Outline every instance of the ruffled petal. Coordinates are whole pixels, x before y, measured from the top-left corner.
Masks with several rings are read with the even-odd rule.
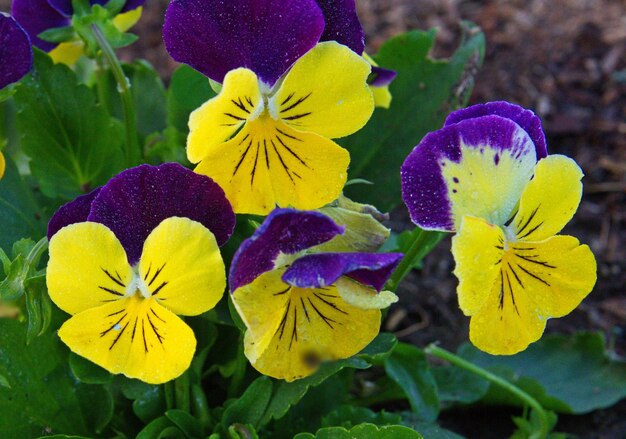
[[[214,148],[195,169],[197,173],[210,176],[223,188],[236,213],[243,213],[265,215],[277,206],[284,207],[291,206],[300,209],[313,209],[321,207],[339,197],[347,179],[347,170],[350,158],[348,152],[332,141],[313,133],[299,132],[282,123],[267,117],[248,122],[233,139]]]
[[[540,118],[531,111],[517,105],[504,101],[496,101],[483,104],[478,104],[452,112],[447,118],[445,122],[445,126],[457,123],[463,120],[472,119],[490,115],[496,115],[510,120],[516,123],[527,132],[534,144],[536,149],[537,158],[541,159],[547,156],[547,150],[546,141]]]
[[[325,25],[320,41],[335,41],[348,47],[357,54],[361,54],[365,46],[365,35],[357,14],[355,0],[316,0],[323,13]]]
[[[317,212],[298,211],[291,209],[275,209],[265,220],[252,236],[243,242],[233,258],[229,275],[229,283],[231,292],[251,282],[263,273],[273,269],[276,260],[280,254],[294,254],[303,250],[328,241],[337,235],[343,233],[343,228],[334,223],[330,218]]]
[[[374,289],[347,277],[341,277],[336,281],[334,285],[337,291],[344,301],[350,305],[363,309],[383,309],[400,300],[393,292],[384,290],[379,292]]]
[[[313,132],[328,138],[339,138],[354,133],[365,125],[373,113],[374,105],[373,96],[366,82],[372,68],[362,57],[336,42],[321,43],[297,61],[286,77],[279,90],[270,103],[270,112],[286,124],[299,131]]]
[[[363,309],[350,305],[341,297],[334,286],[320,289],[303,289],[292,287],[281,282],[273,271],[261,276],[254,282],[236,290],[233,295],[233,301],[248,328],[244,340],[246,356],[257,370],[266,375],[290,381],[310,375],[316,370],[321,362],[347,358],[359,352],[376,336],[379,330],[381,314],[378,309]]]
[[[540,241],[548,238],[558,233],[570,221],[577,209],[582,195],[582,171],[575,161],[565,156],[559,155],[551,155],[537,163],[533,178],[525,188],[520,200],[518,212],[509,226],[518,240],[525,241]]]
[[[469,215],[483,218],[493,224],[502,225],[508,220],[532,174],[536,159],[535,146],[526,132],[516,123],[498,116],[486,116],[479,118],[465,120],[445,127],[427,135],[405,160],[401,170],[403,198],[408,208],[414,223],[427,230],[455,231],[464,215]]]
[[[0,89],[19,80],[29,72],[32,67],[33,60],[33,56],[30,38],[22,26],[13,18],[0,12]]]
[[[167,50],[176,61],[188,64],[217,82],[222,82],[227,72],[243,66],[251,70],[270,86],[299,58],[318,42],[324,28],[324,19],[321,11],[314,0],[236,0],[222,1],[190,0],[174,0],[169,5],[166,14],[163,35]]]
[[[504,250],[504,235],[501,229],[480,218],[467,216],[462,219],[460,230],[452,239],[452,252],[456,265],[454,273],[459,280],[459,285],[457,290],[459,305],[465,315],[472,315],[481,310],[490,299],[489,294],[494,294],[492,287],[498,284]]]
[[[126,250],[130,264],[134,265],[139,260],[145,239],[164,219],[174,216],[185,217],[200,223],[210,230],[215,236],[219,245],[223,245],[231,235],[235,222],[235,216],[223,190],[211,179],[193,172],[176,163],[168,163],[158,166],[142,165],[122,172],[107,183],[93,201],[88,220],[104,224],[114,232]]]
[[[213,234],[201,224],[186,218],[173,217],[162,221],[146,239],[139,265],[139,274],[152,297],[175,314],[182,315],[197,315],[212,309],[221,298],[226,287],[225,268],[217,243]]]
[[[58,45],[55,43],[51,43],[43,40],[38,37],[39,34],[49,29],[67,26],[71,24],[70,18],[62,14],[56,9],[51,6],[47,0],[12,0],[12,14],[28,34],[33,44],[40,49],[48,52]]]
[[[159,304],[155,300],[143,299],[136,295],[129,298],[87,310],[75,315],[62,325],[58,333],[60,338],[73,352],[86,358],[114,374],[121,373],[130,378],[135,378],[151,384],[160,384],[171,380],[182,374],[189,366],[195,350],[196,342],[193,332],[181,319]]]
[[[226,75],[222,90],[218,96],[208,101],[199,108],[191,113],[189,121],[190,132],[187,143],[187,157],[193,163],[197,163],[208,154],[215,152],[216,147],[230,139],[252,114],[258,113],[259,105],[263,105],[260,93],[257,76],[250,70],[241,68],[230,72]]]
[[[596,264],[594,256],[588,246],[580,244],[576,238],[569,236],[555,236],[541,242],[519,242],[510,245],[511,251],[507,253],[505,272],[510,273],[509,277],[524,291],[534,303],[536,311],[543,317],[561,317],[568,314],[577,307],[592,289],[596,281]]]
[[[101,188],[96,188],[90,193],[78,197],[72,201],[65,204],[56,211],[48,223],[47,236],[49,240],[62,228],[71,224],[87,221],[88,216],[91,208],[91,204],[100,191]]]
[[[333,284],[342,276],[347,276],[365,285],[371,286],[378,291],[380,291],[403,256],[401,253],[317,253],[303,256],[294,261],[286,271],[282,278],[284,282],[295,287],[306,288],[322,288]]]
[[[108,303],[123,300],[134,273],[129,264],[123,247],[111,230],[101,224],[84,222],[70,225],[62,229],[52,237],[49,247],[49,259],[46,278],[49,295],[58,307],[70,314],[76,314],[88,309]]]

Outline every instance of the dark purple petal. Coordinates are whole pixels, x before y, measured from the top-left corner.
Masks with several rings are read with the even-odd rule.
[[[46,30],[54,28],[67,26],[71,24],[69,18],[63,15],[50,5],[47,0],[13,0],[12,5],[12,14],[14,17],[26,31],[30,37],[32,44],[40,49],[48,52],[56,47],[58,43],[52,43],[41,40],[38,35]]]
[[[121,12],[127,12],[143,6],[146,0],[128,0],[125,5]]]
[[[345,275],[363,284],[368,285],[380,291],[403,256],[402,253],[320,253],[307,255],[295,260],[282,276],[282,280],[289,285],[302,288],[319,288],[334,284],[341,276]]]
[[[32,67],[33,57],[31,43],[27,33],[18,23],[15,19],[0,12],[0,90],[10,84],[19,80],[29,72]]]
[[[73,14],[73,8],[71,0],[48,0],[49,4],[58,11],[62,14],[69,17]],[[144,4],[146,0],[128,0],[121,11],[121,12],[125,12],[136,9]],[[110,0],[90,0],[90,4],[93,5],[97,4],[101,5],[105,5]]]
[[[298,211],[291,209],[275,209],[249,239],[245,240],[239,248],[233,258],[229,275],[230,291],[234,291],[238,288],[251,282],[261,274],[274,268],[274,262],[280,253],[292,254],[322,243],[328,241],[337,235],[343,233],[344,228],[338,225],[328,217],[320,213],[311,211]]]
[[[324,31],[321,37],[320,41],[335,41],[348,47],[359,55],[363,55],[365,37],[364,32],[357,15],[355,0],[317,0],[318,5],[322,10],[325,24]]]
[[[116,176],[105,185],[92,203],[88,221],[100,222],[113,231],[125,249],[131,266],[139,260],[145,239],[164,219],[175,216],[188,218],[199,222],[209,229],[215,236],[219,245],[223,245],[231,235],[235,222],[235,215],[221,188],[210,178],[195,173],[176,163],[168,163],[158,166],[142,165],[125,171]]]
[[[529,135],[535,145],[538,159],[547,157],[547,149],[545,136],[540,118],[535,113],[520,106],[504,101],[496,101],[483,104],[479,104],[455,111],[448,116],[445,122],[445,126],[457,123],[463,120],[471,119],[489,115],[496,115],[511,120],[521,126]]]
[[[430,230],[455,231],[455,226],[449,192],[449,182],[444,178],[443,169],[446,160],[456,163],[460,162],[464,149],[479,150],[481,154],[486,150],[495,154],[490,166],[498,166],[499,159],[504,151],[517,162],[532,160],[533,166],[536,160],[534,145],[528,135],[519,125],[512,121],[498,116],[492,115],[473,119],[464,120],[444,127],[437,131],[427,134],[408,156],[401,169],[403,199],[408,208],[413,222],[424,229]],[[480,194],[467,194],[477,201],[474,204],[477,210],[485,207],[481,203]],[[476,215],[471,209],[463,214]],[[493,185],[505,184],[494,180]],[[508,177],[514,178],[516,174]]]
[[[368,79],[368,83],[372,86],[377,87],[383,87],[388,85],[396,78],[397,74],[395,71],[376,66],[372,66],[372,71]]]
[[[57,233],[60,229],[71,224],[87,221],[93,201],[102,188],[97,188],[88,194],[80,196],[72,201],[65,204],[58,209],[49,221],[47,235],[48,239],[51,239],[53,235]]]
[[[241,67],[245,67],[255,72],[265,83],[272,85],[301,56],[315,46],[321,36],[324,26],[323,14],[314,0],[173,0],[168,7],[163,28],[163,35],[166,47],[173,59],[189,65],[214,80],[221,83],[228,71]]]

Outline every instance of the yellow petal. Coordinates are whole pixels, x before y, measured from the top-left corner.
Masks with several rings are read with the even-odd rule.
[[[128,30],[137,23],[141,16],[143,8],[139,6],[138,8],[122,13],[118,14],[113,20],[113,24],[119,31],[124,32]]]
[[[347,169],[349,162],[349,153],[333,142],[315,134],[295,131],[283,123],[275,121],[269,117],[263,116],[246,124],[240,132],[231,140],[213,149],[196,168],[195,172],[212,177],[224,190],[236,213],[243,213],[263,215],[268,213],[277,205],[283,207],[290,206],[299,209],[315,209],[321,207],[339,197],[347,178]]]
[[[388,86],[376,87],[372,86],[371,89],[373,94],[375,106],[387,109],[390,107],[392,100],[392,96]]]
[[[182,320],[152,299],[143,299],[138,294],[131,297],[84,311],[74,316],[62,325],[59,331],[59,337],[74,352],[88,359],[114,374],[122,373],[130,378],[136,378],[151,384],[159,384],[175,378],[184,372],[189,366],[195,350],[196,342],[193,332]]]
[[[388,307],[399,300],[397,296],[393,292],[385,290],[378,292],[373,288],[364,285],[347,277],[343,276],[335,284],[337,291],[341,297],[347,304],[363,309],[383,309]]]
[[[60,43],[60,44],[48,53],[55,63],[62,63],[71,67],[77,62],[84,53],[84,44],[82,40],[75,40],[77,41],[72,41]]]
[[[583,173],[575,161],[562,155],[551,155],[537,163],[533,178],[526,187],[521,197],[519,210],[514,219],[511,226],[518,240],[531,241],[541,241],[558,233],[571,219],[579,205],[582,193],[582,181]]]
[[[505,270],[494,285],[482,287],[484,291],[491,290],[484,305],[476,314],[472,315],[470,323],[470,341],[478,348],[493,355],[511,355],[526,349],[529,344],[539,339],[544,331],[546,319],[537,313],[534,304],[515,282]]]
[[[236,133],[250,116],[257,113],[262,102],[257,78],[253,71],[242,68],[228,72],[224,80],[223,87],[219,95],[208,101],[190,115],[189,124],[190,131],[187,143],[187,157],[193,163],[197,163],[207,155],[216,153],[215,147],[219,145],[220,147]]]
[[[506,270],[511,274],[511,281],[515,280],[534,303],[538,313],[545,317],[560,317],[566,315],[576,308],[592,289],[596,280],[596,264],[594,256],[588,246],[580,244],[576,238],[569,236],[556,236],[542,242],[523,243],[519,242],[511,245],[511,250],[505,259]]]
[[[0,179],[4,176],[6,165],[5,159],[4,156],[0,150]]]
[[[212,309],[221,298],[226,287],[225,268],[216,240],[212,232],[201,224],[187,218],[171,217],[160,223],[146,239],[139,265],[139,274],[151,295],[171,311],[180,315],[197,315]]]
[[[346,136],[355,132],[364,126],[372,115],[374,104],[372,93],[366,81],[371,70],[369,63],[346,47],[331,41],[319,44],[296,62],[270,104],[271,111],[287,124],[300,131],[310,131],[329,138],[337,138]]]
[[[322,289],[303,289],[290,287],[280,281],[279,270],[261,276],[251,284],[235,291],[233,301],[248,328],[244,341],[246,355],[254,367],[263,374],[276,378],[292,381],[312,374],[322,361],[334,360],[347,358],[357,353],[370,343],[379,331],[381,312],[376,309],[361,309],[349,304],[338,294],[337,289],[333,286]]]
[[[110,229],[101,224],[88,222],[83,222],[64,227],[52,237],[49,247],[49,260],[47,268],[47,287],[51,298],[59,308],[70,314],[75,314],[91,308],[122,299],[133,276],[132,270],[127,260],[126,254],[121,244]]]
[[[466,315],[472,315],[482,309],[490,299],[490,295],[498,294],[493,291],[492,286],[499,282],[501,264],[503,253],[504,236],[501,229],[480,218],[464,216],[458,234],[453,237],[452,244],[452,251],[456,264],[454,273],[459,280],[459,285],[457,289],[458,298],[460,307]]]

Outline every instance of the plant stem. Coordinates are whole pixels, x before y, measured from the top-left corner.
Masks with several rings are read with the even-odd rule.
[[[140,151],[137,133],[137,118],[129,82],[113,49],[100,29],[96,24],[92,24],[91,27],[93,34],[104,56],[107,60],[117,84],[117,88],[121,98],[126,135],[126,144],[125,153],[127,166],[131,167],[139,163]]]
[[[530,395],[508,381],[474,364],[467,361],[448,351],[433,344],[431,344],[423,350],[428,354],[437,357],[479,376],[501,387],[516,396],[537,413],[541,424],[541,430],[537,439],[545,439],[548,434],[549,426],[547,414],[539,402]]]
[[[174,382],[175,392],[176,408],[189,412],[190,410],[190,388],[189,371],[183,373],[180,377],[176,378]]]
[[[411,271],[412,267],[430,252],[439,241],[443,238],[444,234],[440,232],[427,231],[422,229],[417,228],[413,242],[387,283],[386,289],[395,292],[406,275]]]

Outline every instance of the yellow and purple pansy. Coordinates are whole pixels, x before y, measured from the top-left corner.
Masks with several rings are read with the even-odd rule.
[[[26,32],[13,17],[0,12],[0,90],[19,80],[29,72],[32,67],[33,61],[33,54],[30,39]],[[0,150],[0,178],[4,177],[5,167],[5,158]]]
[[[53,60],[72,66],[84,53],[83,42],[77,39],[72,41],[60,43],[54,43],[43,40],[38,36],[44,31],[61,27],[70,26],[73,12],[72,0],[12,0],[12,14],[28,33],[34,46],[49,53]],[[139,20],[145,0],[127,0],[120,13],[115,18],[113,22],[120,31],[126,31]],[[109,0],[89,0],[91,5],[97,4],[102,5],[106,4]]]
[[[287,209],[275,209],[253,235],[245,241],[234,256],[229,275],[230,288],[234,305],[247,328],[244,339],[245,355],[257,370],[268,376],[291,381],[313,374],[321,362],[351,357],[369,344],[379,331],[382,310],[398,299],[392,292],[380,291],[403,255],[396,253],[315,253],[315,247],[342,233],[344,229],[319,212]]]
[[[210,176],[222,186],[237,213],[267,214],[276,206],[315,209],[337,199],[346,181],[350,154],[330,139],[347,136],[362,128],[369,119],[374,109],[373,95],[367,83],[372,67],[360,56],[363,49],[363,32],[358,21],[353,1],[335,3],[314,1],[236,0],[229,2],[206,2],[198,0],[175,0],[169,5],[163,30],[166,47],[174,59],[188,64],[223,86],[220,93],[191,114],[187,150],[189,161],[198,164],[196,172]]]
[[[456,232],[451,248],[456,262],[455,274],[459,279],[458,295],[460,308],[470,317],[470,339],[476,347],[493,354],[515,354],[541,337],[548,319],[569,314],[592,289],[596,279],[596,261],[588,246],[581,245],[575,237],[557,235],[573,216],[580,202],[582,191],[582,172],[573,160],[561,155],[547,155],[545,139],[539,118],[530,111],[506,102],[494,102],[467,108],[451,114],[443,128],[426,136],[407,158],[402,168],[403,197],[414,222],[424,229]]]
[[[47,285],[50,296],[57,306],[73,316],[59,329],[59,337],[73,351],[113,373],[118,373],[150,383],[162,383],[177,377],[187,369],[195,351],[196,341],[193,331],[176,315],[191,316],[200,314],[214,307],[222,296],[226,286],[225,269],[219,248],[229,238],[234,226],[235,216],[221,188],[209,178],[194,173],[177,164],[165,164],[157,167],[144,165],[124,171],[104,186],[63,206],[49,222],[50,256],[47,268]]]

